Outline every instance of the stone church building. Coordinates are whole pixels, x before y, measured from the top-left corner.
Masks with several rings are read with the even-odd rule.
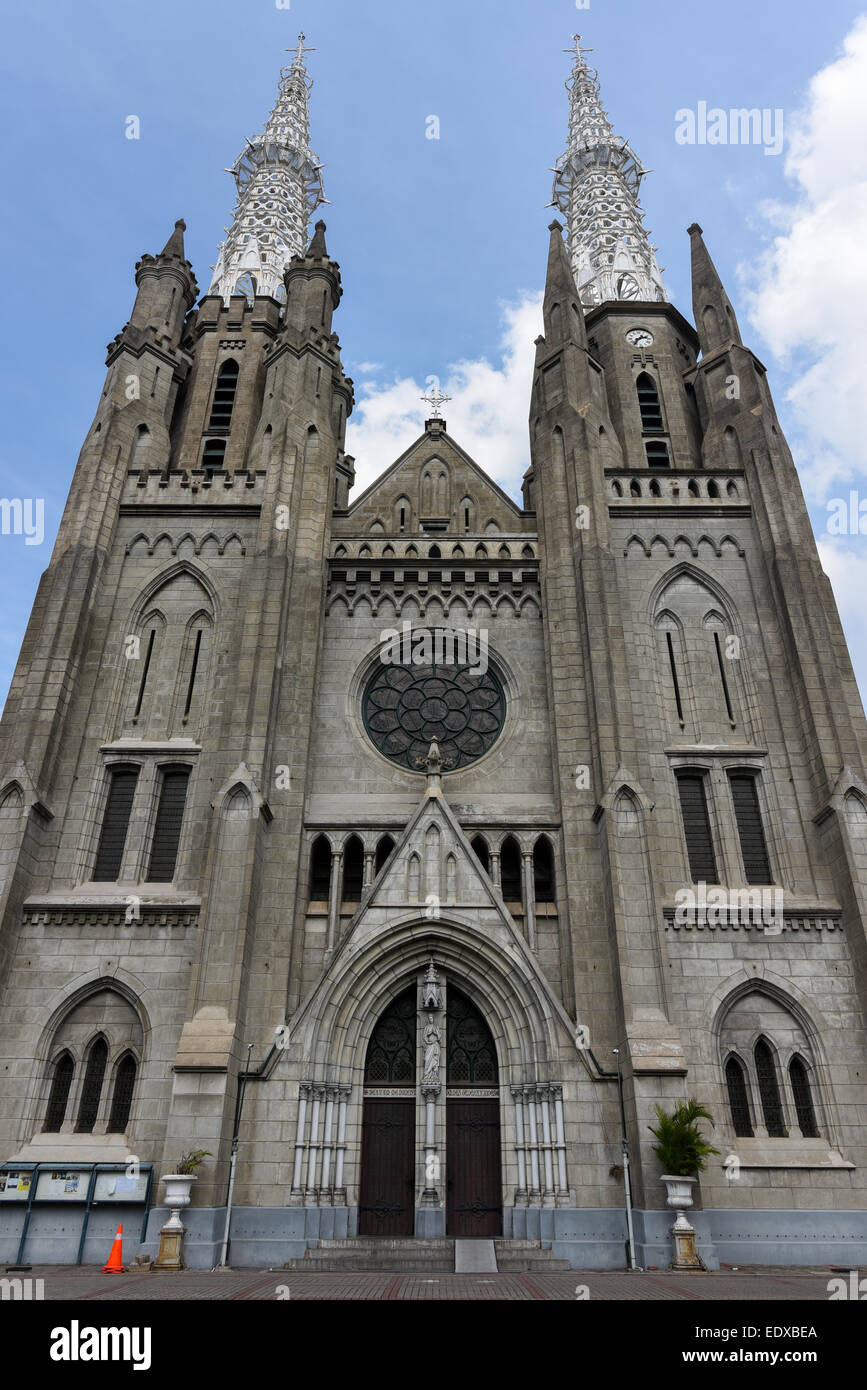
[[[691,227],[693,318],[669,303],[642,216],[639,160],[608,123],[595,74],[575,40],[567,149],[557,162],[542,334],[536,342],[523,496],[509,497],[449,433],[436,392],[422,435],[359,496],[344,441],[354,397],[332,321],[344,288],[314,210],[323,197],[319,162],[308,146],[308,77],[301,43],[263,130],[236,161],[237,207],[208,292],[201,298],[178,221],[162,252],[139,260],[132,316],[108,348],[106,383],[77,464],[51,561],[41,580],[0,730],[0,1255],[102,1262],[118,1216],[125,1221],[126,1255],[155,1251],[166,1214],[160,1180],[188,1150],[207,1150],[185,1218],[187,1263],[206,1268],[219,1259],[236,1131],[230,1263],[279,1266],[326,1242],[483,1236],[535,1243],[576,1267],[623,1267],[626,1236],[623,1130],[625,1122],[638,1263],[668,1264],[671,1219],[650,1132],[655,1107],[694,1096],[711,1110],[718,1153],[701,1176],[693,1218],[704,1263],[856,1263],[867,1259],[867,728],[838,614],[762,364],[746,344],[697,224]]]

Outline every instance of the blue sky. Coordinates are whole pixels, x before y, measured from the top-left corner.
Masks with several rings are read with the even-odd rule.
[[[229,165],[247,135],[260,128],[274,99],[279,68],[301,28],[313,46],[312,145],[324,163],[329,249],[341,264],[345,294],[336,323],[360,400],[350,438],[362,484],[384,469],[421,428],[424,379],[435,373],[456,400],[447,412],[450,430],[512,494],[526,462],[530,351],[546,253],[552,163],[565,144],[567,47],[576,28],[592,48],[610,117],[652,171],[642,197],[671,298],[690,314],[687,225],[697,218],[738,310],[744,336],[767,364],[779,412],[800,466],[824,560],[833,581],[863,690],[867,689],[867,548],[864,535],[825,537],[829,499],[867,492],[862,451],[864,405],[851,350],[867,290],[867,153],[863,93],[867,85],[867,25],[858,26],[866,4],[840,0],[821,9],[802,0],[728,0],[724,6],[686,6],[680,1],[595,0],[580,10],[572,0],[431,0],[420,6],[396,0],[292,0],[288,9],[267,0],[65,4],[48,1],[7,14],[2,59],[2,132],[7,212],[0,229],[6,275],[0,496],[45,498],[45,541],[28,547],[22,535],[0,535],[0,700],[5,696],[41,571],[47,566],[72,471],[103,383],[105,346],[130,315],[137,257],[160,249],[178,215],[188,223],[187,248],[203,291],[234,200]],[[753,146],[682,146],[675,141],[675,112],[704,100],[711,106],[783,109],[787,139],[780,158]],[[426,117],[439,116],[440,140],[425,139]],[[123,135],[128,115],[141,119],[140,140]]]

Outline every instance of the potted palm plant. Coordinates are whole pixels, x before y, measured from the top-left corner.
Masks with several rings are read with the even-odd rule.
[[[210,1152],[197,1149],[183,1154],[176,1164],[174,1172],[162,1176],[165,1187],[165,1203],[171,1213],[168,1221],[161,1229],[160,1251],[153,1268],[167,1270],[177,1270],[183,1268],[183,1240],[185,1229],[180,1218],[180,1210],[190,1205],[192,1183],[197,1180],[196,1170],[207,1156],[212,1156]]]
[[[684,1212],[693,1205],[693,1188],[698,1180],[697,1174],[705,1169],[708,1156],[720,1153],[700,1132],[697,1121],[705,1119],[713,1128],[714,1120],[708,1110],[695,1098],[684,1101],[678,1101],[672,1113],[665,1112],[660,1105],[656,1104],[657,1125],[648,1127],[658,1141],[653,1147],[654,1154],[659,1158],[664,1170],[661,1176],[666,1186],[668,1206],[678,1213],[671,1229],[674,1251],[672,1268],[684,1270],[702,1268],[703,1264],[695,1249],[695,1233]]]

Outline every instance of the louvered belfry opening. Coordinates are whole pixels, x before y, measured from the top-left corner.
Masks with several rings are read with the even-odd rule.
[[[46,1132],[56,1133],[60,1130],[64,1121],[74,1072],[73,1058],[68,1051],[64,1051],[55,1063],[45,1121],[43,1128]]]
[[[755,778],[752,774],[731,773],[729,777],[746,878],[749,884],[771,884],[772,878]]]
[[[684,772],[676,774],[691,876],[694,882],[714,883],[718,881],[711,826],[706,797],[703,773]]]
[[[215,389],[208,429],[230,429],[239,372],[238,365],[233,359],[223,363],[220,368]]]
[[[109,789],[92,880],[112,882],[119,878],[139,770],[135,767],[115,767],[111,769]]]
[[[190,771],[189,767],[171,767],[164,769],[152,844],[148,878],[149,882],[169,882],[174,878]]]
[[[657,387],[652,377],[647,373],[642,372],[638,377],[636,383],[642,426],[643,430],[662,430],[663,424],[660,401]]]

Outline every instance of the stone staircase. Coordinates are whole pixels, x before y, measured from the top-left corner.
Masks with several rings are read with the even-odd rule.
[[[283,1267],[288,1271],[310,1273],[337,1273],[376,1272],[402,1274],[455,1273],[455,1239],[389,1238],[361,1237],[347,1240],[320,1240],[318,1246],[307,1250],[303,1258],[286,1261]],[[555,1259],[551,1251],[530,1240],[495,1239],[494,1244],[499,1272],[568,1272],[570,1267],[567,1261]]]

